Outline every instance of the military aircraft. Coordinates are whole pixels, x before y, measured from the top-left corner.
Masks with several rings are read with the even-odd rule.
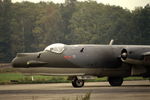
[[[47,47],[42,51],[33,53],[18,53],[16,57],[12,60],[12,66],[17,69],[24,73],[40,74],[49,75],[62,75],[69,76],[68,80],[69,79],[73,81],[72,82],[73,87],[80,87],[84,86],[84,81],[91,78],[96,77],[102,77],[107,76],[108,78],[108,82],[109,82],[111,86],[121,86],[123,82],[123,78],[126,77],[131,76],[135,76],[150,77],[150,46],[136,45],[113,45],[113,41],[111,41],[110,44],[106,45],[84,44],[71,45],[67,45],[59,43],[53,44]]]

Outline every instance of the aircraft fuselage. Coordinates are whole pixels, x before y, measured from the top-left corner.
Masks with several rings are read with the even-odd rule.
[[[23,53],[17,54],[17,55],[12,62],[14,68],[28,68],[33,69],[35,70],[31,72],[34,73],[38,73],[38,71],[43,73],[45,72],[53,74],[62,74],[67,75],[71,74],[80,75],[109,76],[121,76],[123,77],[133,75],[143,75],[148,73],[149,75],[149,64],[147,64],[143,65],[142,62],[149,62],[149,58],[147,61],[144,61],[142,54],[150,51],[150,47],[148,46],[120,45],[64,45],[64,49],[63,51],[58,53],[45,50],[40,52],[32,53]],[[128,58],[133,59],[135,62],[136,60],[140,61],[142,60],[141,64],[136,63],[138,64],[124,63],[121,59],[121,51],[124,49],[128,51]],[[142,69],[142,71],[134,72],[133,74],[133,68],[137,67]],[[56,49],[58,48],[53,48]]]

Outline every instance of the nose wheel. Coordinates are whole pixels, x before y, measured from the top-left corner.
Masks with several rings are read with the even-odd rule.
[[[83,87],[84,85],[84,80],[79,79],[76,77],[75,76],[72,80],[72,86],[76,88]]]

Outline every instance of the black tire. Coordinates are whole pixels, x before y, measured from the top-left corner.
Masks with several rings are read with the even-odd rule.
[[[111,86],[121,86],[123,82],[123,78],[121,77],[110,77],[109,76],[108,81]]]
[[[81,80],[75,79],[73,80],[72,81],[72,86],[76,88],[81,87],[85,86],[84,85],[84,80]]]

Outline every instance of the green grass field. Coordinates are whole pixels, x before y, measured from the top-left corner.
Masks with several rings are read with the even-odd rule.
[[[61,76],[60,77],[56,76],[46,76],[36,75],[32,76],[34,77],[34,79],[32,82],[32,77],[30,76],[26,76],[20,73],[0,73],[0,84],[7,84],[18,83],[22,84],[20,83],[55,83],[62,82],[60,83],[65,82],[69,82],[67,79],[67,77]]]
[[[67,80],[67,76],[46,76],[36,75],[32,76],[34,77],[34,79],[33,81],[31,76],[26,76],[20,73],[0,73],[0,84],[15,84],[19,83],[19,84],[34,83],[62,83],[69,82],[71,81]],[[108,79],[105,77],[101,77],[103,78],[97,78],[92,80],[88,80],[88,81],[93,82],[105,81]],[[139,77],[129,77],[127,78],[123,79],[125,80],[142,80],[145,78]]]
[[[10,68],[9,69],[10,65],[11,64],[0,64],[0,84],[20,84],[35,83],[62,83],[69,82],[71,81],[67,80],[67,76],[50,76],[34,75],[33,78],[34,76],[34,80],[32,80],[32,76],[27,76],[26,76],[21,73],[17,73]],[[98,78],[90,80],[87,80],[85,81],[94,82],[107,81],[107,77],[101,77],[103,78]],[[145,80],[145,78],[139,77],[126,77],[128,78],[124,78],[124,80]]]

